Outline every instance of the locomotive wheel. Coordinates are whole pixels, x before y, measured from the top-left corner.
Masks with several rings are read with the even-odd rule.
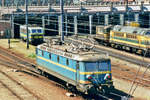
[[[132,47],[130,47],[130,52],[133,53],[134,52]]]
[[[121,45],[117,45],[117,49],[122,50],[122,46]]]
[[[66,83],[66,87],[68,88],[70,92],[76,92],[77,91],[76,87],[68,83]]]
[[[39,69],[38,70],[40,74],[40,75],[45,76],[44,71],[43,71]]]
[[[111,47],[114,48],[115,48],[115,44],[111,44]]]
[[[146,56],[146,54],[147,56],[146,51],[142,50],[141,54],[142,56]]]

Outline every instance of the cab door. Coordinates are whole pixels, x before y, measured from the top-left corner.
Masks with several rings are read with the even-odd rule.
[[[80,65],[79,67],[79,61],[77,61],[76,64],[76,84],[78,85],[80,81],[80,72],[79,74],[80,71],[80,67],[79,69]]]

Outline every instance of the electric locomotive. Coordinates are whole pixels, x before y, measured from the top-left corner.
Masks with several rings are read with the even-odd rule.
[[[101,54],[97,53],[85,48],[82,48],[85,46],[76,46],[72,44],[63,44],[57,39],[51,39],[49,43],[45,43],[37,46],[36,52],[37,58],[36,60],[39,68],[46,72],[66,82],[66,84],[72,85],[73,86],[79,91],[90,94],[103,93],[109,93],[114,88],[112,79],[111,66],[111,62],[109,58],[106,54]]]
[[[42,27],[38,27],[33,25],[28,27],[29,38],[29,42],[32,43],[42,43],[43,41],[43,35],[44,37],[43,28]],[[26,25],[21,25],[20,28],[20,38],[24,41],[28,40],[27,39]]]
[[[97,26],[96,29],[96,36],[94,38],[99,41],[100,41],[100,43],[107,45],[112,46],[116,48],[127,49],[131,51],[129,52],[141,52],[139,53],[144,54],[147,50],[149,54],[150,50],[150,29],[148,28],[142,28],[130,26],[126,26],[116,25],[114,26]]]

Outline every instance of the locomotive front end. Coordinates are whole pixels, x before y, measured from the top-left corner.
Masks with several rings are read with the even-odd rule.
[[[91,94],[95,93],[93,94],[100,93],[106,94],[108,93],[114,89],[112,78],[111,69],[111,63],[110,59],[102,59],[102,60],[95,62],[86,62],[85,65],[85,69],[86,73],[85,78],[87,82],[88,80],[89,84],[88,83],[86,87],[89,94],[93,93]]]

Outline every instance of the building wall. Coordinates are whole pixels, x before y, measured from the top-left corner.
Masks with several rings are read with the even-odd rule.
[[[10,27],[10,23],[0,22],[0,38],[7,38],[8,37],[7,30],[8,30],[12,29]]]

